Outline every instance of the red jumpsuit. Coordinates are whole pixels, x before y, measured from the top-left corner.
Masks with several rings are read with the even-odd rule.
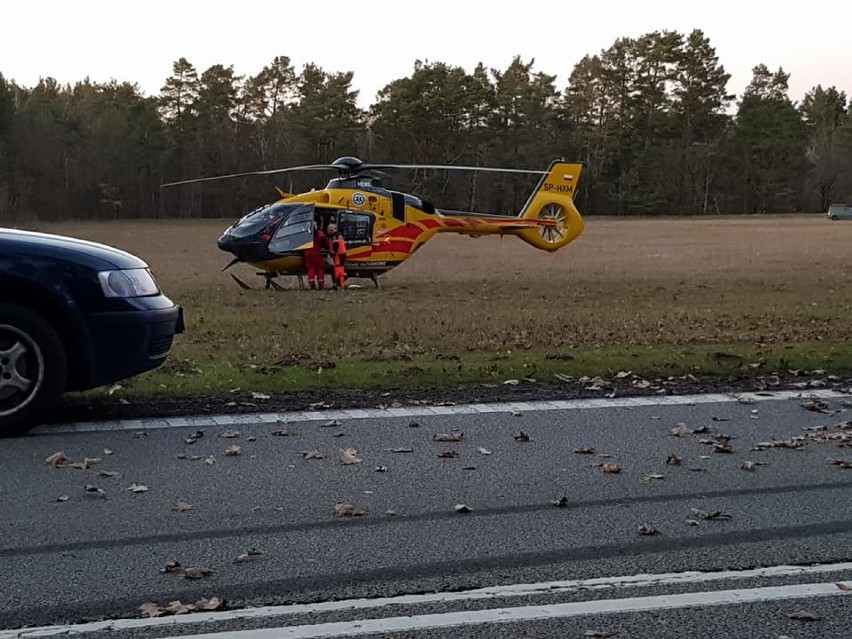
[[[325,235],[322,230],[317,230],[314,236],[314,241],[312,247],[304,251],[304,260],[310,289],[323,289],[325,281],[325,263],[322,252],[322,247],[326,240]]]
[[[327,236],[327,248],[332,259],[333,271],[332,277],[334,285],[339,288],[344,288],[346,276],[345,271],[346,254],[347,254],[345,242],[343,238],[339,233],[332,236]]]

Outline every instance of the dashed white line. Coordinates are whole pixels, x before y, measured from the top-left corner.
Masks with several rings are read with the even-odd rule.
[[[779,391],[768,393],[708,394],[538,401],[522,402],[503,402],[437,406],[419,405],[400,407],[343,410],[339,409],[275,413],[260,413],[180,417],[156,419],[138,419],[74,423],[40,426],[32,430],[31,434],[52,434],[160,429],[190,427],[236,426],[252,423],[293,423],[314,421],[383,419],[397,417],[422,417],[440,415],[462,415],[480,413],[511,413],[520,410],[525,413],[551,411],[708,404],[716,403],[759,402],[798,399],[823,399],[850,398],[848,394],[827,390]]]
[[[541,595],[563,595],[580,591],[656,587],[670,587],[693,584],[820,575],[832,573],[852,575],[852,562],[803,566],[775,566],[744,570],[707,572],[693,571],[674,573],[647,574],[494,586],[462,591],[410,595],[382,598],[365,598],[315,603],[249,608],[228,611],[201,613],[183,616],[142,619],[123,619],[68,625],[47,626],[0,631],[0,639],[37,639],[61,635],[75,635],[107,630],[115,631],[167,626],[178,626],[229,621],[285,617],[302,614],[312,614],[428,604],[462,602],[474,600],[503,599]]]
[[[662,595],[645,597],[608,599],[535,606],[516,607],[372,619],[363,619],[341,622],[202,634],[194,635],[199,639],[303,639],[344,637],[475,625],[512,623],[605,614],[668,610],[692,607],[722,606],[783,600],[844,595],[834,582],[785,586]],[[186,639],[184,635],[165,639]]]

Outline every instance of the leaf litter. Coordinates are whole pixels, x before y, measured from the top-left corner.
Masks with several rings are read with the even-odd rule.
[[[357,456],[357,450],[353,448],[347,448],[345,449],[341,449],[340,454],[340,463],[343,465],[351,465],[360,463],[364,460]]]
[[[438,433],[433,436],[433,440],[439,442],[451,443],[455,442],[459,442],[463,440],[463,432],[454,432],[452,433]]]

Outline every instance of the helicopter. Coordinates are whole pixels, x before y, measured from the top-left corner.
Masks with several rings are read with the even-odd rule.
[[[567,245],[582,233],[585,224],[573,201],[583,164],[554,159],[545,171],[523,169],[446,165],[369,164],[347,155],[327,164],[308,165],[171,182],[162,187],[240,177],[302,171],[332,171],[336,174],[323,189],[294,195],[277,188],[280,199],[251,211],[226,229],[218,240],[218,248],[234,256],[223,271],[238,263],[253,265],[266,282],[265,289],[286,290],[274,281],[280,276],[295,276],[303,290],[305,272],[304,251],[312,246],[316,228],[324,229],[331,223],[336,224],[347,246],[346,274],[348,278],[366,278],[380,289],[378,276],[401,264],[437,233],[451,232],[470,236],[513,235],[538,249],[553,252]],[[459,170],[540,175],[539,182],[517,215],[489,214],[440,209],[418,196],[386,189],[382,182],[388,171],[401,169]],[[235,275],[230,275],[242,289],[252,288]]]

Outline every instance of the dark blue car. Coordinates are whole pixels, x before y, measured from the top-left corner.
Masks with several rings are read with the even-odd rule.
[[[131,254],[100,244],[47,234],[0,229],[0,436],[20,433],[44,419],[66,391],[80,391],[122,380],[155,368],[162,364],[170,351],[175,334],[184,330],[182,309],[162,294],[146,263]]]

